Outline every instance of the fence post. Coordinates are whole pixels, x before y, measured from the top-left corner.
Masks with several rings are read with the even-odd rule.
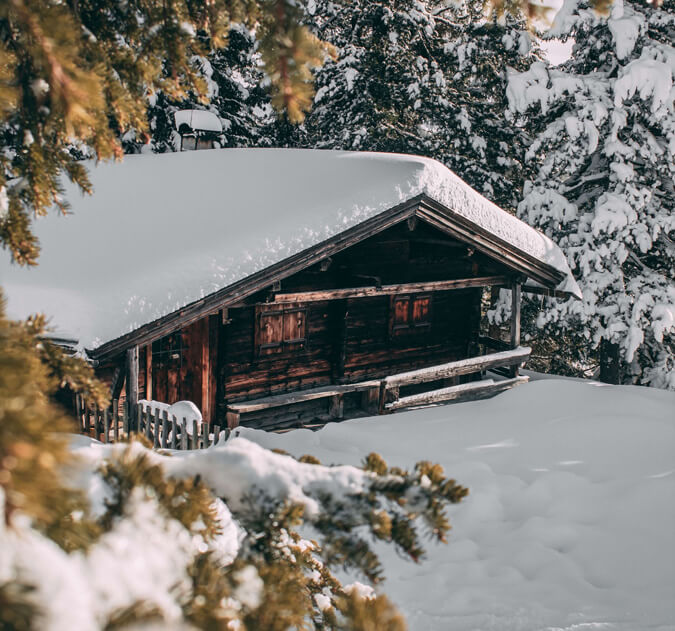
[[[153,447],[158,448],[160,444],[161,419],[161,415],[160,410],[156,409],[151,412],[148,418],[149,426],[152,420],[153,438]]]
[[[185,417],[183,417],[181,428],[181,450],[187,450],[188,448],[187,425],[187,421]]]
[[[220,428],[218,425],[214,425],[213,428],[213,440],[212,445],[217,445],[219,441]]]
[[[167,448],[168,444],[169,423],[168,412],[167,410],[164,410],[162,414],[162,425],[161,444],[162,448]]]
[[[151,425],[150,421],[152,413],[152,411],[149,407],[143,412],[142,407],[139,403],[138,408],[138,414],[139,418],[143,417],[145,424],[145,435],[148,439],[148,440],[152,441]]]
[[[123,421],[123,432],[128,439],[130,433],[129,420],[128,407],[128,403],[129,402],[125,401],[122,407]]]
[[[177,437],[178,425],[177,420],[175,415],[172,415],[171,422],[171,448],[175,450],[177,447]]]
[[[107,408],[103,411],[104,418],[103,424],[104,428],[104,438],[103,442],[107,444],[109,441],[109,436],[108,438],[110,426],[110,414]]]
[[[193,419],[192,424],[192,449],[199,449],[199,430],[196,419]]]
[[[119,442],[119,425],[118,410],[119,412],[118,405],[118,400],[112,400],[113,432],[114,442]]]

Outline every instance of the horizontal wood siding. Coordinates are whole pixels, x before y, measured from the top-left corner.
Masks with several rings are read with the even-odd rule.
[[[392,337],[389,324],[391,305],[388,297],[368,298],[349,301],[348,312],[345,369],[345,378],[350,381],[381,377],[397,372],[432,365],[466,357],[469,350],[469,344],[479,326],[481,289],[472,289],[432,293],[431,314],[431,326]]]
[[[288,391],[330,384],[332,341],[329,326],[329,302],[319,302],[307,304],[307,340],[302,348],[292,348],[279,354],[257,357],[255,350],[255,307],[229,309],[230,323],[226,325],[225,340],[223,347],[224,360],[223,364],[224,398],[230,403],[250,398],[255,398]]]

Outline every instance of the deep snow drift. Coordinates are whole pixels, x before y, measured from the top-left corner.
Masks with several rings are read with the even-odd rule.
[[[316,508],[313,497],[327,488],[340,494],[362,490],[365,473],[347,465],[331,471],[263,450],[250,441],[301,455],[309,452],[325,463],[358,464],[369,451],[377,451],[392,465],[409,467],[421,459],[439,462],[461,484],[470,487],[470,495],[450,512],[453,525],[448,545],[429,545],[427,559],[417,566],[398,557],[385,545],[377,545],[388,578],[381,587],[406,614],[411,631],[575,631],[593,629],[621,631],[664,631],[675,626],[675,394],[647,388],[602,386],[578,381],[549,379],[526,384],[486,401],[451,405],[328,425],[320,431],[299,430],[280,435],[244,429],[224,446],[169,457],[153,454],[152,459],[177,476],[200,474],[217,493],[230,495],[232,508],[251,485],[260,484],[270,493],[304,503],[310,512]],[[191,536],[177,521],[161,514],[153,497],[137,494],[129,514],[87,552],[68,555],[20,521],[17,530],[6,530],[0,518],[0,583],[17,576],[37,586],[36,598],[48,608],[43,630],[93,630],[111,611],[143,597],[159,607],[169,622],[181,614],[177,599],[186,588],[186,566],[205,544],[200,536]],[[73,447],[86,461],[80,483],[88,491],[95,512],[100,512],[107,493],[94,469],[116,448],[76,439]],[[238,528],[225,504],[219,501],[219,518],[224,532],[212,546],[226,564],[238,551]]]
[[[465,403],[329,425],[317,433],[301,430],[279,435],[243,430],[243,435],[268,447],[280,447],[296,455],[311,453],[325,463],[357,464],[365,452],[378,451],[389,463],[408,467],[421,458],[441,463],[449,475],[470,488],[470,496],[452,509],[449,545],[431,545],[426,562],[413,566],[380,545],[387,578],[382,589],[403,609],[412,631],[468,631],[493,629],[501,631],[569,630],[596,629],[635,631],[675,629],[675,394],[646,388],[603,386],[568,380],[543,380],[524,385],[483,402]]]
[[[563,253],[551,240],[484,198],[438,161],[415,156],[377,153],[283,149],[228,149],[153,155],[127,156],[121,164],[102,164],[89,170],[95,194],[84,198],[71,185],[65,189],[74,214],[64,217],[52,213],[34,223],[42,248],[39,267],[27,270],[9,264],[9,255],[0,256],[0,279],[8,300],[8,316],[20,320],[35,312],[47,312],[58,334],[77,340],[84,348],[94,348],[320,242],[333,235],[423,193],[514,246],[568,274],[560,288],[579,293]]]

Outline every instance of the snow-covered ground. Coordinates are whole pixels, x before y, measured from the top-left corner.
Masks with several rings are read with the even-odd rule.
[[[650,388],[601,386],[565,380],[542,380],[508,391],[488,401],[458,404],[330,425],[318,432],[300,430],[281,435],[245,430],[243,436],[269,447],[280,447],[295,455],[311,453],[325,463],[357,464],[366,452],[378,451],[391,465],[410,466],[420,458],[442,463],[448,474],[470,489],[470,496],[451,511],[453,527],[448,545],[429,545],[427,559],[417,566],[399,558],[383,545],[379,547],[388,577],[382,588],[405,613],[412,631],[477,630],[521,631],[598,629],[636,631],[675,629],[675,395]]]
[[[562,379],[545,379],[524,385],[486,401],[451,405],[326,425],[321,431],[299,430],[280,435],[244,429],[224,446],[169,456],[147,454],[171,476],[200,476],[236,512],[239,500],[257,483],[269,493],[303,503],[311,514],[322,492],[351,493],[363,490],[367,474],[351,465],[336,469],[305,464],[259,447],[279,447],[295,455],[312,454],[326,464],[356,465],[371,451],[379,452],[390,465],[412,467],[419,459],[439,462],[459,483],[470,488],[470,496],[450,510],[453,527],[448,545],[427,544],[428,556],[420,565],[397,557],[387,544],[377,545],[387,576],[382,588],[407,616],[411,631],[575,631],[597,629],[612,631],[662,631],[675,629],[675,394],[655,389],[607,386]],[[143,598],[157,606],[167,619],[167,629],[180,619],[179,597],[190,587],[186,569],[194,555],[205,550],[205,541],[162,513],[153,495],[135,490],[125,515],[85,553],[68,554],[30,528],[25,518],[8,530],[0,514],[0,583],[17,578],[36,587],[35,598],[46,610],[40,629],[94,631],[116,610]],[[122,448],[76,438],[72,447],[85,461],[79,484],[89,493],[94,514],[101,514],[108,492],[101,477],[92,473],[106,456]],[[239,530],[225,504],[218,499],[218,513],[223,532],[210,546],[226,565],[239,550]]]

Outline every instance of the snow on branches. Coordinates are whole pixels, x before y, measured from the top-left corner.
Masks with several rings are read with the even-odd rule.
[[[416,561],[423,556],[418,530],[442,542],[450,527],[443,508],[460,501],[469,491],[444,476],[442,467],[421,461],[412,472],[391,468],[376,454],[369,454],[362,467],[322,465],[310,455],[297,460],[285,454],[271,452],[243,438],[233,438],[225,444],[195,452],[164,454],[147,449],[139,442],[113,445],[89,444],[75,449],[67,478],[89,501],[71,520],[76,524],[88,523],[90,536],[73,550],[65,550],[32,523],[29,515],[17,515],[7,524],[0,518],[0,599],[7,597],[15,608],[21,585],[29,588],[21,601],[45,629],[92,629],[151,620],[177,629],[187,622],[199,628],[230,629],[345,628],[346,621],[358,628],[405,629],[404,621],[386,598],[362,583],[343,586],[329,568],[352,568],[376,584],[382,577],[379,560],[371,546],[371,540],[390,542],[403,555]],[[0,511],[5,497],[0,495]]]
[[[673,180],[675,176],[675,50],[672,46],[675,18],[672,10],[652,8],[641,3],[616,0],[608,18],[597,15],[585,1],[567,0],[553,26],[551,36],[576,39],[571,60],[555,70],[537,62],[525,73],[512,73],[508,91],[511,116],[524,118],[536,134],[527,154],[533,174],[518,209],[519,215],[557,241],[563,247],[584,295],[583,301],[550,301],[538,324],[588,340],[588,346],[596,347],[603,341],[619,348],[624,380],[675,390],[675,248],[673,244],[675,216]]]

